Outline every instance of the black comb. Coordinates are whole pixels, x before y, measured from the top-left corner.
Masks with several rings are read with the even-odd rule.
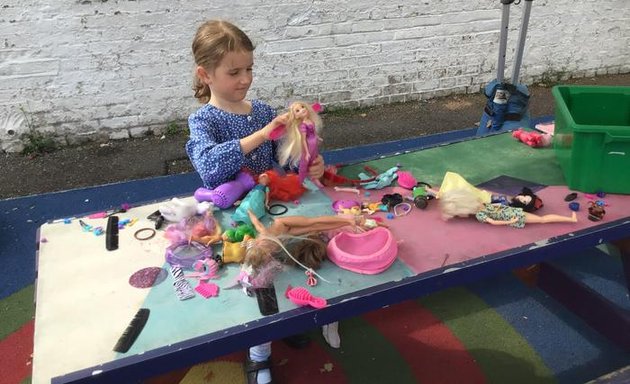
[[[106,239],[106,249],[110,251],[118,249],[119,241],[119,232],[118,223],[119,221],[118,216],[110,216],[107,223],[105,241]]]
[[[140,308],[121,336],[118,340],[113,350],[120,353],[126,353],[130,348],[133,344],[143,329],[148,319],[150,312],[149,308]]]

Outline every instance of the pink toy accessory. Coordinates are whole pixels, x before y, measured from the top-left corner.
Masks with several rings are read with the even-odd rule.
[[[417,181],[411,173],[407,171],[397,171],[397,181],[399,186],[403,188],[411,190],[412,189],[417,185]]]
[[[526,131],[520,128],[512,132],[512,136],[517,139],[529,146],[534,147],[548,147],[551,143],[551,136],[548,134],[542,134],[535,132]]]
[[[220,185],[216,189],[198,188],[193,195],[198,202],[209,201],[213,203],[217,207],[221,209],[230,208],[238,199],[255,186],[255,182],[253,177],[249,173],[241,171],[232,182],[230,181]]]
[[[207,283],[202,281],[201,280],[195,289],[195,290],[205,298],[213,297],[218,296],[219,291],[219,287],[216,284],[212,283]]]
[[[298,305],[303,306],[309,305],[315,308],[319,309],[324,307],[327,305],[327,301],[322,298],[313,296],[306,288],[302,287],[295,287],[295,288],[290,285],[289,284],[285,292],[285,296],[292,302]]]
[[[398,250],[398,245],[390,230],[384,227],[379,226],[371,230],[361,233],[356,234],[347,232],[341,232],[333,237],[329,242],[327,246],[327,251],[329,259],[334,263],[340,267],[361,274],[377,274],[384,271],[392,265],[396,258]]]

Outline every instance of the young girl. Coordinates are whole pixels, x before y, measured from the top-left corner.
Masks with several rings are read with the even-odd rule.
[[[195,67],[194,85],[195,97],[204,105],[189,117],[190,138],[186,145],[186,151],[194,167],[200,176],[205,187],[212,189],[234,178],[242,168],[247,168],[256,174],[272,169],[275,156],[275,148],[269,140],[269,135],[278,125],[287,123],[287,114],[276,116],[275,111],[268,105],[259,100],[246,100],[246,95],[252,83],[253,53],[254,47],[248,36],[236,26],[226,21],[214,20],[203,23],[197,30],[192,45]],[[271,382],[269,366],[270,342],[252,348],[247,357],[247,366],[248,376],[260,383]],[[309,168],[309,176],[318,179],[323,175],[324,169],[323,159],[319,155]]]
[[[256,175],[272,168],[275,155],[275,148],[269,140],[269,135],[278,125],[287,123],[287,114],[277,116],[273,108],[259,100],[246,100],[246,95],[252,83],[253,54],[254,46],[246,34],[234,25],[226,21],[213,20],[206,22],[199,27],[193,41],[192,50],[196,66],[194,84],[195,97],[205,105],[195,112],[189,118],[190,138],[186,146],[187,153],[194,167],[199,174],[206,188],[213,188],[232,179],[243,168],[248,168]],[[316,156],[309,168],[309,176],[318,179],[323,175],[324,167],[322,156]]]

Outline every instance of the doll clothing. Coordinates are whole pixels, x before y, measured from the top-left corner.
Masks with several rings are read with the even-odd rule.
[[[468,182],[460,175],[456,173],[452,172],[446,172],[438,193],[437,194],[438,199],[442,197],[445,192],[453,190],[465,190],[478,197],[481,202],[486,203],[490,203],[492,199],[492,195],[490,192],[483,190],[477,188]]]
[[[308,151],[310,157],[308,161],[306,159],[306,154],[307,153],[303,152],[300,159],[298,173],[300,182],[303,182],[308,174],[309,167],[314,160],[319,156],[319,152],[318,145],[319,138],[316,132],[315,125],[314,123],[301,123],[299,127],[300,132],[306,135],[306,143]]]
[[[232,216],[232,219],[236,222],[242,222],[250,225],[252,224],[247,212],[251,209],[257,218],[261,218],[266,214],[265,198],[270,189],[266,186],[258,183],[245,197]]]
[[[247,155],[243,153],[240,144],[240,139],[250,135],[270,123],[276,115],[275,109],[259,100],[252,100],[251,112],[246,115],[236,114],[224,111],[208,103],[190,115],[188,121],[190,133],[190,137],[186,145],[186,151],[195,169],[200,176],[206,188],[213,189],[222,184],[233,179],[242,168],[246,168],[257,174],[261,173],[272,168],[275,155],[275,145],[268,140]]]
[[[485,222],[488,218],[501,221],[508,221],[517,216],[518,221],[509,225],[516,228],[523,228],[525,225],[525,212],[521,209],[499,204],[484,204],[483,209],[476,213],[475,217],[481,222]]]

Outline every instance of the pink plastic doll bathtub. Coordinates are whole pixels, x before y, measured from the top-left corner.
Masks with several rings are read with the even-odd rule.
[[[387,228],[382,227],[378,227],[374,229],[363,233],[356,234],[345,232],[338,233],[329,242],[327,248],[328,256],[331,261],[340,267],[357,273],[366,274],[376,274],[384,271],[395,261],[398,249],[397,243],[392,234]]]

